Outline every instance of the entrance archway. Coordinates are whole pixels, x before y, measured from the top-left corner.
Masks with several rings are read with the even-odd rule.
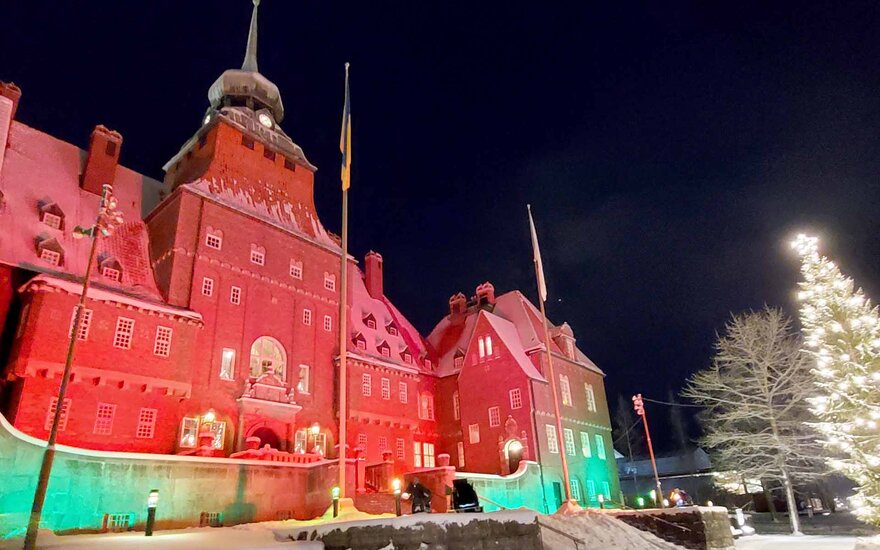
[[[520,441],[516,439],[512,439],[505,444],[505,453],[507,460],[509,474],[512,474],[516,472],[523,457],[523,451],[524,447]]]
[[[274,430],[266,427],[261,427],[256,429],[252,432],[251,437],[257,437],[260,439],[260,443],[259,447],[262,448],[267,444],[274,449],[280,449],[281,440]]]

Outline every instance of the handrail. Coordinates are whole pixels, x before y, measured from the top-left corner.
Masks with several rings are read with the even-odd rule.
[[[480,495],[477,495],[479,500],[482,500],[499,507],[500,509],[504,510],[508,510],[509,508],[484,496]]]
[[[579,550],[581,548],[587,548],[581,545],[584,543],[573,535],[565,532],[550,525],[546,523],[542,523],[539,515],[536,519],[539,526],[540,526],[556,533],[572,541],[575,546],[575,550]]]

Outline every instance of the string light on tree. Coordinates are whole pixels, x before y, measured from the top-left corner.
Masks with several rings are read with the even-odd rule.
[[[877,421],[880,417],[880,331],[878,327],[878,310],[850,278],[843,275],[834,263],[818,253],[818,238],[801,234],[792,243],[792,248],[800,255],[802,276],[798,298],[801,302],[800,316],[805,338],[805,352],[816,358],[816,384],[820,394],[811,399],[812,409],[819,419],[818,429],[825,435],[824,443],[841,455],[828,463],[859,483],[856,514],[866,521],[880,524],[880,433]]]

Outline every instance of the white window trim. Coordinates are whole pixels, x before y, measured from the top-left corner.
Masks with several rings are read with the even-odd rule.
[[[297,391],[302,394],[311,395],[311,378],[310,365],[300,364],[299,367],[299,379],[297,383]]]
[[[116,404],[99,402],[97,406],[95,421],[93,429],[93,434],[98,435],[104,435],[108,436],[112,435],[113,425],[115,417],[116,408]],[[102,415],[102,410],[105,413]]]
[[[522,394],[520,388],[513,388],[509,392],[510,409],[515,410],[522,408]]]
[[[312,324],[312,310],[307,308],[303,309],[302,317],[302,321],[305,326],[311,326]]]
[[[157,326],[154,343],[153,353],[157,356],[166,358],[170,356],[172,343],[173,331],[172,327]]]
[[[332,326],[332,316],[330,315],[324,315],[323,326],[324,331],[329,332],[333,331]]]
[[[362,380],[361,384],[362,396],[367,397],[371,397],[372,393],[372,382],[371,375],[364,373],[362,376]]]
[[[560,392],[562,404],[566,406],[573,406],[570,384],[568,376],[563,374],[559,375],[560,388]]]
[[[496,406],[488,408],[488,412],[489,424],[490,427],[500,427],[501,423],[500,407]]]
[[[231,286],[230,293],[230,303],[237,305],[241,305],[242,288],[238,286]]]
[[[158,411],[157,409],[149,408],[141,408],[138,417],[138,423],[136,428],[135,437],[139,439],[153,439],[155,435],[155,428],[157,419]]]
[[[203,277],[202,284],[201,293],[205,296],[209,296],[209,297],[213,295],[214,285],[214,279],[207,277]]]
[[[548,445],[548,449],[550,453],[555,454],[559,454],[559,444],[557,436],[556,427],[552,425],[545,425],[545,429]]]
[[[568,456],[576,456],[576,452],[577,453],[573,430],[568,428],[563,428],[563,436],[565,451]]]
[[[469,442],[471,444],[476,444],[480,443],[480,433],[479,424],[471,424],[468,426]]]
[[[128,350],[131,349],[132,342],[134,335],[135,320],[133,319],[119,316],[117,319],[116,327],[113,341],[113,345],[115,348]]]
[[[223,238],[221,233],[217,232],[207,231],[205,239],[205,245],[210,248],[217,250],[222,250],[222,246]]]
[[[381,398],[384,400],[391,400],[391,388],[390,379],[382,377],[381,380]]]
[[[404,404],[408,404],[408,383],[401,381],[399,384],[398,392],[398,396],[400,403]]]
[[[453,414],[455,420],[460,420],[461,416],[460,411],[460,398],[459,393],[457,390],[453,392],[452,400],[453,398]]]
[[[590,438],[590,434],[586,432],[581,431],[580,434],[582,455],[586,458],[591,458],[592,454]]]
[[[220,378],[223,380],[235,380],[236,358],[236,350],[232,348],[222,348],[221,353]],[[229,376],[224,376],[224,362],[227,356],[230,357],[229,366]]]

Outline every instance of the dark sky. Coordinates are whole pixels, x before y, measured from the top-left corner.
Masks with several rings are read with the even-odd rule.
[[[354,172],[351,196],[351,251],[359,256],[373,248],[385,256],[386,292],[425,334],[444,313],[448,296],[490,279],[499,291],[518,288],[535,295],[525,204],[532,203],[540,235],[550,292],[549,315],[571,323],[582,349],[606,372],[610,400],[637,392],[660,399],[709,361],[713,338],[731,312],[772,304],[792,309],[798,266],[785,245],[795,229],[817,230],[830,254],[876,298],[880,289],[878,213],[880,170],[880,6],[875,1],[785,2],[340,2],[321,0],[264,0],[261,6],[260,71],[280,86],[288,115],[282,126],[320,168],[315,187],[320,215],[327,228],[339,231],[338,144],[344,61],[352,62]],[[103,123],[124,133],[123,163],[159,179],[162,165],[197,128],[207,106],[206,89],[223,70],[241,65],[251,6],[246,0],[120,2],[105,0],[66,2],[34,0],[4,4],[0,18],[0,79],[16,81],[24,90],[20,120],[83,147],[94,124]],[[665,408],[650,405],[662,448],[666,441]]]

